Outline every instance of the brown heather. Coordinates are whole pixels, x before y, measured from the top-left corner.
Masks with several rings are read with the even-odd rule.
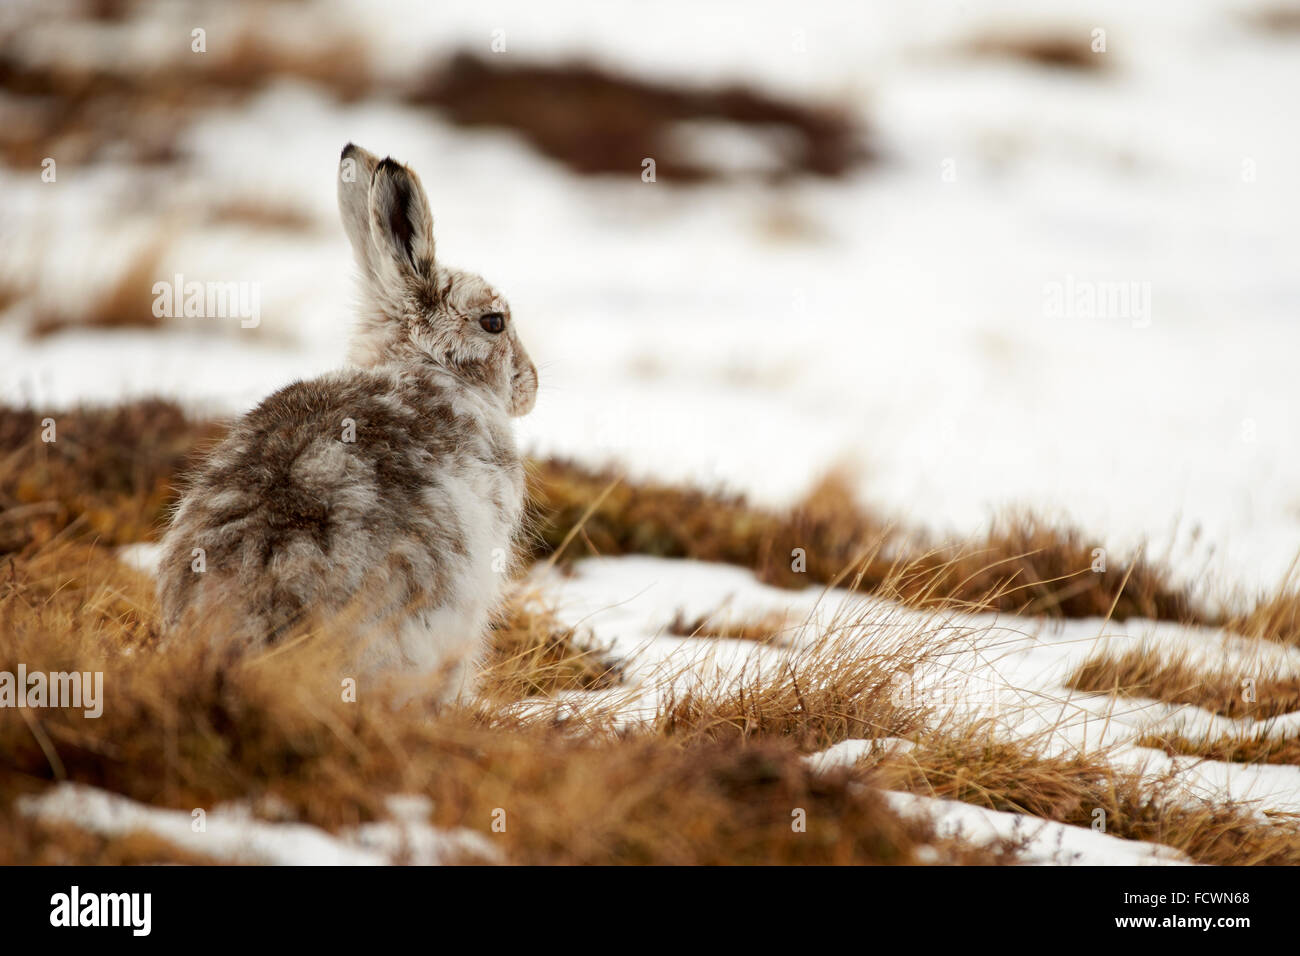
[[[361,97],[372,89],[368,53],[355,38],[324,33],[314,37],[312,47],[280,43],[251,17],[231,35],[209,37],[210,49],[203,56],[187,56],[174,63],[89,65],[69,59],[40,64],[23,55],[24,33],[21,24],[0,37],[0,90],[31,105],[22,121],[0,131],[0,160],[11,166],[39,168],[43,157],[57,155],[60,164],[84,165],[109,154],[143,164],[171,163],[181,158],[181,134],[199,111],[230,106],[282,77],[310,83],[346,102]]]

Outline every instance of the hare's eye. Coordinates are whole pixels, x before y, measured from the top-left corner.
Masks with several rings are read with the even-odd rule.
[[[480,326],[487,332],[491,334],[499,334],[505,329],[505,321],[504,316],[500,313],[488,313],[481,317],[479,321]]]

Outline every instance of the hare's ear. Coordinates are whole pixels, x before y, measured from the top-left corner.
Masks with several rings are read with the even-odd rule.
[[[370,235],[369,212],[369,197],[373,176],[379,161],[377,157],[364,149],[350,143],[342,150],[338,173],[337,191],[339,210],[344,227],[358,264],[370,278],[376,277],[375,254]]]
[[[414,172],[390,158],[385,158],[376,167],[370,190],[370,233],[381,277],[391,279],[427,278],[433,274],[434,242],[432,230],[432,216],[425,192]]]

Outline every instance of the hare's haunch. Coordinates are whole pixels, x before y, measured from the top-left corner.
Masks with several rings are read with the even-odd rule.
[[[479,276],[444,266],[435,257],[432,217],[425,193],[413,170],[349,144],[341,155],[337,201],[361,273],[364,301],[347,368],[276,391],[235,424],[189,485],[165,538],[159,590],[165,627],[173,633],[200,625],[215,638],[260,647],[308,619],[345,618],[356,631],[362,666],[426,673],[446,670],[450,695],[467,692],[480,656],[490,613],[499,599],[523,508],[524,475],[509,419],[532,410],[538,375],[519,339],[505,298]]]

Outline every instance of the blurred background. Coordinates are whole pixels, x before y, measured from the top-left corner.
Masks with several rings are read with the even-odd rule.
[[[1300,378],[1294,369],[1299,340],[1300,6],[1271,2],[877,2],[383,3],[325,0],[261,3],[5,0],[0,26],[0,401],[49,409],[162,394],[200,415],[239,414],[275,388],[341,364],[354,306],[352,260],[334,208],[337,154],[349,140],[414,166],[430,194],[440,257],[483,274],[506,294],[543,379],[538,407],[519,427],[527,450],[745,493],[762,503],[787,504],[832,468],[851,475],[863,502],[887,518],[949,534],[973,534],[1010,508],[1073,523],[1116,553],[1145,545],[1213,595],[1274,585],[1300,549]],[[258,315],[155,315],[156,283],[237,283]]]

